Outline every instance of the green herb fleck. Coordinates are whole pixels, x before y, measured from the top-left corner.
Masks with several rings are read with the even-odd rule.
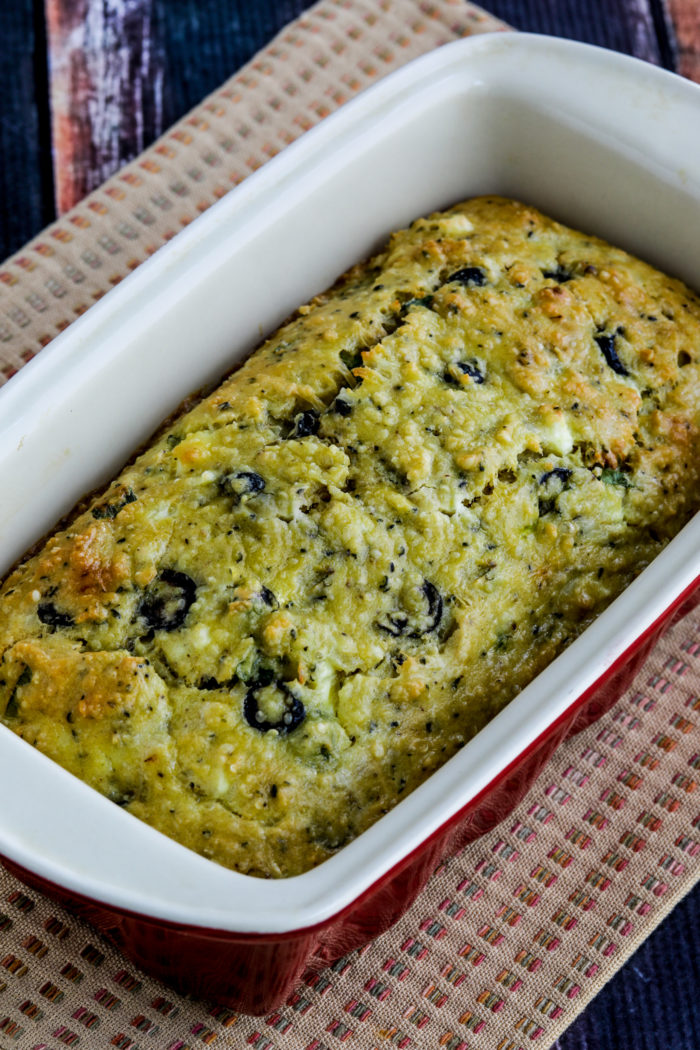
[[[109,519],[113,520],[125,506],[136,501],[137,497],[130,487],[125,490],[121,499],[112,503],[108,502],[92,508],[92,514],[95,519]]]
[[[433,299],[434,298],[432,294],[427,295],[419,298],[412,298],[405,303],[402,308],[402,312],[407,312],[412,306],[423,306],[429,309],[432,307]]]
[[[632,487],[632,483],[628,475],[621,470],[609,468],[604,468],[601,474],[601,480],[606,484],[620,486],[624,488],[628,488]]]
[[[5,711],[5,717],[17,717],[18,711],[17,693],[20,687],[26,685],[31,681],[32,675],[31,669],[27,666],[25,666],[18,679],[8,701]]]
[[[345,349],[340,351],[340,358],[344,365],[351,371],[361,366],[363,362],[361,350],[353,350]]]

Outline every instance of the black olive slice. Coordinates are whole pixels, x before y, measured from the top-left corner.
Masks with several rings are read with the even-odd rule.
[[[572,471],[570,468],[556,467],[542,475],[539,482],[541,484],[545,484],[552,478],[556,478],[561,481],[563,485],[566,485],[572,475]]]
[[[418,625],[404,611],[389,614],[383,621],[377,621],[376,627],[394,637],[402,636],[414,639],[438,630],[443,617],[444,607],[443,599],[435,585],[424,579],[421,590],[427,604],[425,619]]]
[[[262,492],[265,488],[265,481],[260,475],[253,471],[241,471],[236,474],[236,479],[242,482],[245,486],[245,490],[252,493]]]
[[[261,732],[276,730],[281,734],[289,734],[303,722],[306,714],[302,701],[294,695],[284,682],[276,678],[271,670],[264,670],[259,673],[257,680],[250,683],[244,700],[243,711],[245,719],[249,726]],[[258,702],[258,692],[272,684],[282,697],[285,709],[284,715],[277,721],[268,721],[260,710]]]
[[[265,480],[258,473],[251,471],[239,471],[223,476],[219,481],[219,488],[224,494],[234,497],[234,503],[238,503],[243,495],[255,495],[264,491],[266,486]]]
[[[568,487],[569,480],[573,472],[570,468],[560,467],[556,467],[541,476],[539,482],[540,485],[544,485],[549,493],[554,493],[548,498],[540,498],[538,502],[538,513],[541,518],[556,510],[556,496],[562,491]],[[561,483],[561,488],[556,487],[556,483]]]
[[[402,614],[388,615],[385,621],[377,621],[377,627],[384,632],[389,634],[394,637],[398,637],[405,633],[406,628],[408,624],[408,617]]]
[[[469,375],[472,380],[478,385],[482,384],[486,381],[486,377],[479,367],[477,362],[473,359],[465,361],[456,361],[453,367],[455,367],[464,374]],[[452,385],[460,385],[454,375],[449,371],[445,371],[443,377],[444,381]]]
[[[573,279],[574,274],[566,269],[559,263],[554,270],[542,270],[543,277],[553,280],[560,284],[565,283]]]
[[[421,634],[436,631],[442,620],[444,607],[442,597],[435,585],[425,579],[422,590],[428,604],[427,625],[420,631],[413,631],[411,637],[419,637]]]
[[[468,266],[460,269],[451,275],[446,283],[458,282],[467,286],[482,286],[486,284],[487,280],[485,271],[479,267]]]
[[[341,416],[346,418],[350,416],[352,412],[352,405],[346,401],[338,394],[333,404],[333,409]]]
[[[138,607],[138,613],[150,629],[170,631],[177,629],[185,622],[189,609],[196,599],[197,586],[190,576],[183,572],[165,568],[159,573],[156,579],[148,588]]]
[[[483,384],[485,381],[485,375],[480,370],[476,363],[472,361],[457,362],[457,366],[461,372],[469,376],[478,384]]]
[[[295,424],[289,438],[301,438],[314,435],[319,431],[320,419],[318,413],[312,410],[307,410],[298,414],[295,418]]]
[[[72,616],[57,609],[54,603],[49,601],[39,602],[37,609],[37,615],[41,623],[54,628],[58,627],[67,628],[75,626],[75,622]]]
[[[615,346],[617,332],[611,334],[599,334],[594,337],[597,344],[610,368],[617,374],[624,376],[628,376],[629,372],[619,358]]]
[[[279,608],[279,603],[276,597],[272,591],[263,585],[259,593],[262,600],[269,608]]]
[[[197,683],[196,688],[203,691],[221,690],[230,689],[238,682],[236,676],[222,682],[212,676],[203,676]]]

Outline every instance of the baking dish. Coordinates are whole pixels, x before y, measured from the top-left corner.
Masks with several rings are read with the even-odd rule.
[[[288,314],[412,218],[474,194],[492,192],[525,199],[563,222],[598,234],[696,286],[700,283],[700,244],[694,233],[700,216],[700,89],[640,62],[590,47],[538,37],[500,34],[463,40],[417,60],[362,95],[248,179],[106,296],[0,391],[0,573],[89,490],[108,478],[183,397],[225,372]],[[491,828],[518,802],[552,751],[567,734],[582,728],[613,703],[662,628],[700,594],[700,518],[696,518],[605,613],[454,758],[372,828],[319,867],[298,877],[269,883],[219,868],[134,819],[0,726],[0,851],[9,869],[92,920],[140,966],[178,988],[254,1013],[266,1012],[285,998],[306,969],[318,968],[377,934],[399,917],[426,881],[440,856]]]

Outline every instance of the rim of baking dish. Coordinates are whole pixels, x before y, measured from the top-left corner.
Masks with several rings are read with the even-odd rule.
[[[40,877],[80,895],[126,911],[180,925],[242,933],[285,933],[316,925],[339,913],[416,849],[523,754],[700,577],[700,515],[696,517],[600,617],[455,756],[382,819],[322,865],[302,875],[282,880],[262,880],[224,869],[177,844],[121,810],[0,725],[0,797],[11,800],[0,817],[0,853]],[[56,398],[75,368],[99,371],[104,359],[90,350],[97,331],[117,324],[124,308],[140,312],[185,269],[211,236],[223,216],[263,203],[317,169],[334,146],[350,151],[368,119],[384,115],[439,79],[469,74],[469,83],[494,91],[536,93],[539,103],[557,87],[561,89],[553,113],[574,101],[575,119],[593,129],[595,136],[634,157],[657,178],[690,187],[700,201],[700,148],[688,117],[700,117],[700,89],[678,77],[631,58],[586,45],[526,34],[489,34],[458,41],[418,59],[379,82],[301,138],[211,208],[74,323],[0,391],[0,443],[14,440],[30,405],[35,412],[47,398]],[[51,797],[24,797],[17,787],[45,780],[50,767]],[[636,123],[621,130],[618,111],[623,98],[626,116],[636,112]],[[684,165],[672,163],[682,153]]]

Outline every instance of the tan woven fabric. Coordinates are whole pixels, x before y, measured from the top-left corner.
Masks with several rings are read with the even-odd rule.
[[[550,1044],[700,876],[700,610],[678,625],[657,648],[630,690],[601,722],[562,746],[517,811],[496,830],[444,864],[397,927],[298,990],[285,1007],[264,1020],[235,1016],[231,1011],[183,999],[136,971],[90,928],[0,872],[0,1050],[58,1050],[63,1047],[180,1050],[206,1045],[257,1050],[329,1050],[342,1044],[362,1050],[403,1047],[455,1050],[522,1050],[533,1042]],[[460,35],[504,28],[501,23],[460,0],[324,0],[145,153],[0,268],[0,373],[6,379],[115,283],[231,187],[353,94],[412,57]]]

